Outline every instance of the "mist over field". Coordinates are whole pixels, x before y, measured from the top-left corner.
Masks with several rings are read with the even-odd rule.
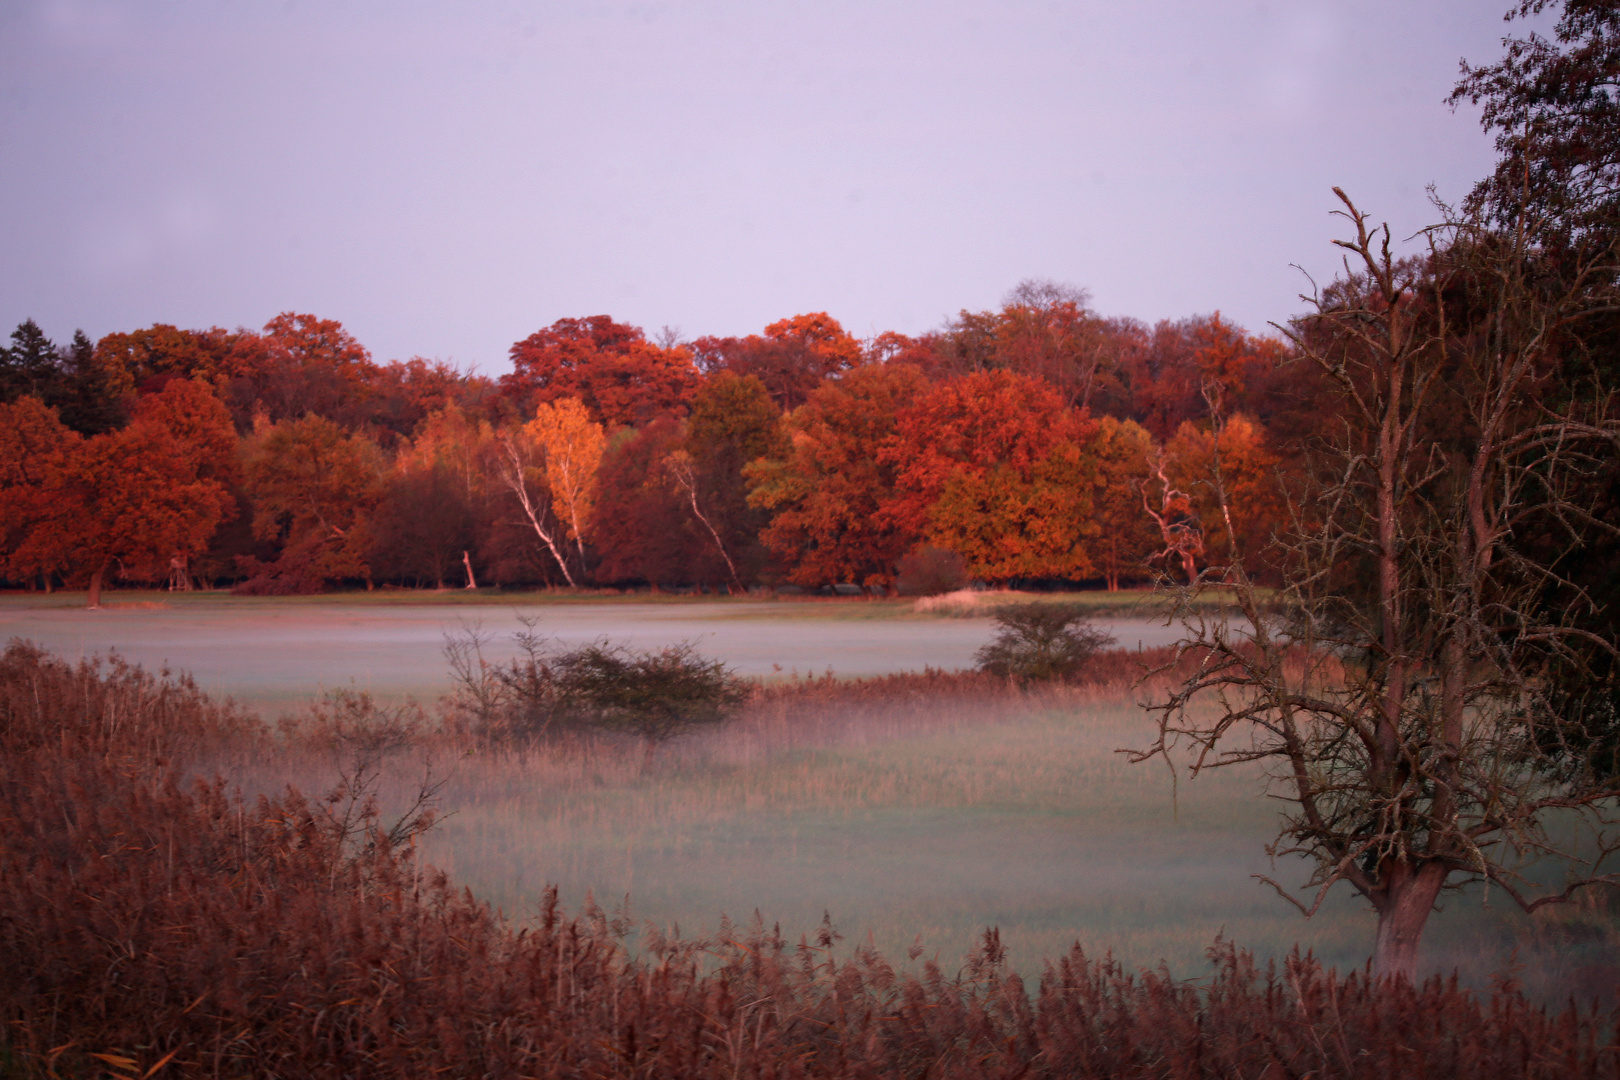
[[[114,651],[155,671],[167,665],[191,673],[201,687],[273,716],[300,706],[326,690],[353,687],[390,698],[410,694],[429,702],[448,689],[448,673],[442,653],[446,635],[476,628],[492,638],[492,654],[509,653],[520,615],[536,617],[535,631],[569,645],[607,637],[643,649],[686,641],[745,676],[764,678],[833,672],[842,677],[968,667],[990,634],[988,617],[954,619],[905,617],[909,604],[725,603],[454,603],[369,602],[364,598],[271,602],[185,596],[154,600],[147,594],[93,613],[42,597],[0,596],[0,635],[30,639],[69,659]],[[1152,648],[1176,639],[1161,618],[1103,618],[1122,643]]]
[[[382,798],[392,812],[406,804],[427,775],[447,781],[436,802],[444,817],[420,842],[420,858],[517,918],[529,916],[551,884],[571,911],[591,900],[612,913],[627,907],[635,924],[700,936],[759,917],[796,939],[828,917],[852,943],[870,937],[896,963],[916,949],[952,971],[986,927],[999,927],[1013,967],[1030,972],[1077,941],[1091,954],[1193,978],[1208,970],[1204,952],[1220,936],[1277,959],[1297,944],[1344,970],[1366,961],[1373,914],[1345,890],[1307,922],[1250,875],[1266,872],[1294,885],[1304,880],[1304,864],[1265,856],[1278,820],[1258,769],[1244,766],[1174,783],[1162,763],[1131,765],[1118,750],[1146,746],[1153,730],[1128,677],[1102,685],[1026,695],[859,700],[764,712],[666,744],[650,759],[624,744],[464,755],[430,742],[402,744],[382,756]],[[967,667],[992,630],[989,619],[918,616],[907,602],[727,602],[409,603],[336,597],[310,601],[239,600],[205,595],[153,602],[149,596],[91,612],[13,596],[0,601],[0,629],[73,657],[113,651],[135,663],[193,673],[204,690],[233,696],[267,716],[307,723],[307,707],[326,689],[366,689],[389,709],[412,697],[430,712],[449,685],[443,643],[478,626],[492,660],[510,655],[521,614],[568,646],[608,637],[646,649],[686,640],[745,675],[779,683],[794,675],[844,677]],[[1569,976],[1591,958],[1544,954],[1475,893],[1451,901],[1433,925],[1427,964],[1481,981],[1518,946],[1538,958],[1537,985]],[[325,792],[356,764],[352,752],[289,747],[274,755],[221,760],[220,769],[247,793]],[[1161,618],[1099,617],[1127,649],[1161,646],[1176,636]]]

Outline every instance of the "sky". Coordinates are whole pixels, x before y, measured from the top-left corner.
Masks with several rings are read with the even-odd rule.
[[[1445,105],[1461,59],[1487,64],[1500,56],[1505,0],[1224,2],[963,0],[634,3],[176,0],[4,0],[0,19],[0,324],[34,318],[55,341],[152,325],[259,327],[282,310],[338,319],[381,361],[423,356],[501,374],[512,343],[561,317],[606,314],[657,333],[744,335],[791,314],[827,310],[855,335],[933,330],[958,311],[994,308],[1021,279],[1046,279],[1086,288],[1098,313],[1154,321],[1217,311],[1255,332],[1304,310],[1299,294],[1336,273],[1335,184],[1403,238],[1437,219],[1428,190],[1455,202],[1490,168],[1495,153],[1472,108]]]

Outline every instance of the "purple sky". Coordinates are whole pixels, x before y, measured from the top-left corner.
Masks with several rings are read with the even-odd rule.
[[[1461,57],[1485,63],[1499,56],[1506,2],[990,2],[485,3],[10,0],[0,7],[0,324],[33,316],[56,341],[161,323],[258,327],[282,309],[340,319],[381,361],[423,355],[503,372],[509,344],[560,317],[605,313],[653,331],[667,323],[688,335],[750,333],[785,315],[827,309],[855,334],[932,329],[958,310],[992,307],[1022,278],[1048,278],[1089,288],[1097,311],[1152,320],[1218,310],[1252,330],[1300,311],[1298,262],[1324,281],[1334,273],[1333,184],[1406,235],[1434,219],[1425,187],[1456,200],[1489,168],[1493,154],[1473,111],[1443,105]]]

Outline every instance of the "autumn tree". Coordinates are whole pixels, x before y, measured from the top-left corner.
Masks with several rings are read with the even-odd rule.
[[[699,528],[712,542],[709,565],[718,571],[722,566],[732,588],[739,590],[763,568],[764,552],[758,538],[767,516],[749,502],[745,469],[752,461],[782,452],[781,415],[760,378],[722,370],[708,377],[693,399],[682,446],[665,458],[664,469]]]
[[[565,535],[574,541],[582,568],[585,562],[584,536],[591,521],[598,473],[605,441],[602,425],[592,421],[583,403],[578,398],[563,398],[537,406],[536,416],[526,424],[527,434],[541,450],[544,482]]]
[[[400,447],[395,460],[395,468],[402,473],[441,469],[455,478],[465,498],[471,503],[484,493],[486,483],[484,460],[496,438],[494,429],[488,420],[469,413],[454,402],[431,412],[416,426],[412,438]]]
[[[673,482],[664,463],[674,454],[685,451],[682,421],[666,414],[635,430],[623,429],[608,440],[600,470],[591,532],[599,555],[597,579],[606,582],[640,580],[654,584],[691,583],[696,572],[714,558],[712,537],[696,534],[701,527],[689,510],[688,491]]]
[[[439,589],[445,588],[447,575],[463,565],[475,543],[476,520],[461,479],[446,465],[434,465],[388,476],[373,516],[371,532],[373,546],[369,560],[378,576],[432,583]]]
[[[556,505],[546,481],[545,447],[526,424],[500,430],[486,460],[494,484],[505,492],[521,514],[520,527],[529,532],[539,541],[568,586],[573,587],[579,583],[570,562],[567,546],[566,524],[558,519]]]
[[[64,427],[51,409],[30,396],[12,404],[0,423],[0,469],[0,497],[4,510],[7,572],[25,576],[61,572],[69,580],[88,584],[90,607],[97,607],[107,575],[115,567],[123,578],[151,581],[168,574],[173,559],[185,560],[203,551],[216,528],[234,509],[223,481],[235,440],[226,411],[205,388],[179,380],[142,404],[129,426],[84,440]]]
[[[83,438],[62,424],[56,412],[32,395],[0,404],[0,563],[7,579],[41,580],[49,592],[53,575],[66,571],[71,561],[70,535],[80,508],[69,496],[75,466]]]
[[[1494,137],[1499,155],[1495,170],[1475,186],[1467,201],[1468,208],[1500,228],[1524,233],[1538,251],[1537,270],[1568,288],[1578,288],[1592,265],[1604,263],[1620,241],[1620,61],[1620,9],[1605,0],[1526,0],[1508,11],[1510,22],[1557,13],[1548,31],[1505,38],[1503,58],[1490,65],[1464,65],[1451,104],[1468,101],[1481,106],[1481,126]],[[1605,639],[1620,632],[1620,540],[1591,542],[1561,558],[1564,576],[1600,601],[1583,625]],[[1613,386],[1620,384],[1620,309],[1594,310],[1581,326],[1580,347],[1564,350],[1565,379],[1580,373]],[[1620,469],[1592,479],[1590,497],[1594,515],[1620,528]],[[1620,664],[1611,662],[1612,700],[1620,703]],[[1569,597],[1554,593],[1547,603],[1564,606]]]
[[[1092,546],[1095,564],[1110,591],[1120,590],[1122,579],[1147,575],[1149,559],[1161,550],[1161,534],[1143,504],[1142,491],[1153,464],[1156,449],[1146,430],[1134,422],[1107,416],[1100,418],[1092,455],[1097,468],[1097,490],[1094,498],[1095,518],[1099,532]]]
[[[914,366],[927,377],[944,377],[943,358],[940,354],[940,334],[931,332],[914,337],[891,331],[884,331],[865,341],[862,347],[862,365],[899,364]]]
[[[897,467],[896,494],[883,513],[892,526],[962,555],[971,574],[997,582],[1018,578],[1085,578],[1095,570],[1088,542],[1099,532],[1094,517],[1095,462],[1086,449],[1097,433],[1094,421],[1065,407],[1056,392],[1040,380],[1003,371],[974,373],[937,385],[898,413],[895,435],[882,452],[882,460]]]
[[[298,420],[269,421],[262,418],[244,445],[245,486],[253,505],[253,530],[257,537],[275,542],[282,552],[275,565],[249,565],[255,576],[244,586],[247,591],[304,591],[319,588],[323,583],[348,578],[371,578],[368,556],[374,547],[369,518],[382,493],[384,462],[377,445],[361,434],[351,434],[330,419],[312,413]]]
[[[898,464],[881,453],[895,434],[897,417],[927,387],[922,372],[910,364],[863,365],[811,392],[806,402],[785,418],[787,442],[781,455],[762,457],[747,466],[750,504],[770,511],[770,522],[761,540],[789,567],[789,581],[810,587],[850,582],[869,588],[894,588],[897,562],[916,544],[919,535],[882,511],[894,497]]]
[[[836,320],[823,311],[795,316],[769,324],[762,334],[738,338],[702,337],[691,343],[699,366],[706,372],[729,371],[736,375],[757,377],[781,412],[795,408],[825,379],[836,376],[862,362],[861,346]]]
[[[1268,444],[1266,433],[1251,419],[1241,414],[1227,418],[1216,413],[1210,423],[1202,426],[1184,422],[1163,450],[1167,479],[1172,489],[1186,493],[1189,501],[1185,511],[1195,520],[1204,548],[1223,553],[1235,548],[1243,553],[1249,573],[1256,574],[1263,563],[1272,533],[1286,522],[1285,496],[1279,485],[1279,459]]]
[[[227,363],[230,376],[223,396],[239,421],[262,414],[274,422],[295,421],[313,413],[351,430],[363,425],[371,418],[380,370],[364,346],[336,320],[285,311],[269,321],[259,334],[240,334],[234,339]]]
[[[1613,708],[1589,709],[1593,655],[1614,656],[1617,644],[1581,624],[1594,599],[1562,573],[1561,557],[1614,529],[1591,512],[1589,479],[1620,455],[1620,421],[1604,386],[1588,378],[1567,379],[1566,354],[1581,351],[1588,318],[1611,305],[1616,262],[1608,252],[1570,280],[1567,265],[1545,274],[1526,230],[1489,230],[1476,218],[1453,218],[1430,231],[1428,256],[1399,261],[1389,238],[1342,194],[1354,272],[1333,284],[1292,330],[1294,346],[1339,390],[1341,423],[1317,444],[1317,484],[1282,537],[1288,554],[1285,621],[1266,612],[1233,544],[1186,595],[1216,583],[1235,591],[1242,618],[1189,618],[1182,650],[1198,656],[1197,670],[1158,707],[1160,736],[1143,758],[1190,750],[1192,768],[1255,760],[1273,765],[1273,793],[1292,804],[1273,854],[1305,856],[1315,868],[1304,903],[1276,887],[1308,915],[1342,882],[1364,897],[1379,916],[1373,954],[1380,973],[1413,979],[1423,927],[1445,891],[1484,880],[1531,913],[1612,876],[1578,860],[1558,835],[1582,824],[1598,861],[1620,847],[1610,828],[1620,783],[1611,752]],[[1576,862],[1563,888],[1538,891],[1523,873],[1543,857]],[[1211,478],[1217,506],[1230,505],[1218,439]]]
[[[1001,309],[981,312],[962,311],[931,341],[935,367],[943,373],[964,374],[1002,369],[1049,383],[1069,407],[1088,407],[1096,390],[1109,376],[1118,356],[1109,324],[1089,309],[1089,294],[1082,288],[1046,280],[1028,279],[1015,286],[1005,297]]]
[[[1099,376],[1107,373],[1107,362],[1112,358],[1104,343],[1106,336],[1101,322],[1089,309],[1089,296],[1085,290],[1044,280],[1025,280],[1007,295],[995,329],[997,366],[1046,380],[1062,395],[1068,407],[1087,408]]]
[[[153,392],[170,379],[179,378],[198,380],[213,386],[220,386],[238,373],[235,352],[241,334],[229,332],[217,327],[206,330],[182,330],[172,325],[159,323],[139,330],[106,334],[95,345],[95,362],[106,374],[117,394],[128,396]]]
[[[1462,76],[1449,101],[1454,105],[1466,101],[1482,106],[1481,123],[1495,138],[1499,157],[1493,174],[1477,184],[1470,197],[1470,208],[1499,226],[1531,230],[1548,254],[1590,259],[1613,245],[1620,230],[1620,100],[1614,90],[1620,71],[1620,12],[1610,0],[1524,0],[1508,12],[1508,19],[1528,19],[1552,9],[1559,13],[1549,37],[1536,33],[1504,39],[1505,55],[1493,64],[1478,66],[1462,63]]]
[[[368,420],[394,444],[413,435],[429,416],[450,406],[482,413],[495,392],[492,381],[471,371],[465,371],[446,361],[415,357],[406,361],[394,361],[380,366],[371,380],[371,409]]]
[[[441,588],[452,565],[459,564],[469,571],[469,584],[477,578],[472,572],[475,552],[484,562],[480,541],[488,529],[494,493],[485,469],[490,454],[496,452],[496,436],[492,425],[451,402],[429,413],[415,428],[414,437],[402,443],[395,457],[394,468],[376,512],[374,561],[384,575],[434,581]]]
[[[1284,346],[1274,339],[1249,335],[1216,312],[1211,315],[1161,321],[1150,328],[1125,322],[1114,330],[1119,382],[1117,415],[1137,421],[1160,443],[1170,440],[1182,423],[1207,421],[1209,405],[1204,392],[1212,381],[1223,390],[1222,407],[1227,411],[1260,415],[1277,406],[1271,375],[1286,359]],[[1265,390],[1273,391],[1272,397],[1256,397]]]
[[[698,375],[691,352],[682,346],[661,347],[647,340],[640,328],[614,322],[608,315],[563,319],[513,345],[510,351],[514,371],[500,380],[502,390],[521,415],[530,415],[535,406],[571,396],[582,401],[593,419],[609,430],[642,425],[661,413],[683,409],[697,386]]]

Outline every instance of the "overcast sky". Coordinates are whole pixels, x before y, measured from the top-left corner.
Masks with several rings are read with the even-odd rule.
[[[1018,280],[1044,277],[1089,288],[1098,312],[1156,320],[1218,310],[1252,330],[1300,311],[1298,262],[1324,281],[1334,273],[1333,184],[1406,235],[1435,218],[1425,188],[1455,201],[1489,168],[1493,153],[1473,111],[1444,105],[1461,57],[1485,63],[1499,56],[1506,0],[1226,3],[975,0],[688,3],[300,2],[5,0],[0,9],[0,321],[34,317],[55,340],[151,325],[258,327],[284,309],[339,319],[382,361],[420,355],[503,372],[510,343],[561,317],[606,313],[653,331],[742,335],[790,314],[826,309],[855,334],[933,329],[958,310],[992,308]]]

